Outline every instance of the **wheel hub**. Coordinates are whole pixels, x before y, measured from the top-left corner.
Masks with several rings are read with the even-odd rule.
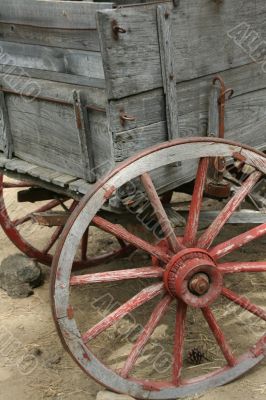
[[[221,292],[223,280],[222,275],[217,268],[216,263],[206,250],[194,248],[196,249],[186,249],[180,252],[173,257],[166,267],[164,275],[164,282],[167,290],[172,296],[183,300],[187,304],[193,307],[200,308],[204,307],[214,302]]]

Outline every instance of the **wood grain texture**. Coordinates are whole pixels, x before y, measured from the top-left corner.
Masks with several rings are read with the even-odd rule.
[[[177,65],[175,65],[174,48],[174,44],[172,30],[172,17],[171,10],[165,6],[158,6],[157,13],[157,17],[159,40],[159,50],[160,52],[163,84],[166,102],[166,110],[168,134],[169,140],[179,137],[178,112],[178,100],[176,88],[177,74]]]
[[[262,42],[266,32],[266,23],[264,15],[266,9],[265,0],[260,0],[256,1],[256,6],[248,0],[244,0],[240,2],[237,0],[224,0],[220,2],[205,0],[200,0],[196,2],[192,0],[181,1],[178,7],[173,10],[173,33],[175,48],[176,65],[178,66],[178,82],[211,74],[248,64],[254,56],[256,47]],[[244,22],[244,26],[250,27],[250,33],[253,29],[258,33],[258,37],[254,42],[254,36],[246,38],[242,29],[243,42],[242,48],[235,43],[229,32]],[[261,54],[260,60],[263,60],[265,54]]]
[[[163,121],[158,123],[148,125],[144,127],[134,129],[127,131],[121,132],[114,135],[114,143],[113,141],[114,149],[114,156],[116,162],[124,160],[137,152],[146,148],[153,145],[166,141],[168,139],[166,123],[167,122]]]
[[[85,107],[85,103],[82,99],[82,96],[80,92],[75,90],[73,93],[73,100],[74,110],[76,122],[76,129],[78,133],[79,145],[84,174],[85,177],[90,183],[95,182],[96,178],[94,171],[94,162],[92,144],[92,137],[91,133],[89,120],[87,111]]]
[[[74,84],[70,84],[62,82],[57,82],[56,84],[52,81],[48,80],[43,77],[43,79],[34,79],[34,84],[32,87],[32,81],[30,76],[23,76],[17,75],[0,73],[0,83],[3,89],[11,89],[14,91],[21,93],[32,93],[33,89],[37,90],[33,92],[43,97],[48,97],[68,102],[72,104],[73,100],[73,90],[77,90],[82,91],[82,94],[87,105],[91,105],[102,108],[106,108],[106,97],[105,92],[102,88],[97,88],[81,86]],[[10,71],[13,73],[13,70]]]
[[[96,29],[91,30],[85,29],[79,29],[78,24],[76,29],[69,30],[63,29],[28,26],[16,24],[4,23],[0,23],[0,40],[10,42],[34,45],[39,45],[69,49],[74,49],[88,51],[100,51],[98,33]]]
[[[210,92],[209,100],[208,121],[208,136],[220,137],[219,136],[219,107],[218,103],[220,94],[220,89],[216,85],[212,85]]]
[[[201,0],[196,3],[192,0],[182,3],[172,11],[171,26],[174,49],[173,53],[176,78],[177,83],[210,75],[249,64],[254,61],[255,45],[247,41],[244,48],[236,44],[229,32],[238,25],[243,22],[252,29],[258,30],[262,38],[266,30],[266,25],[263,12],[257,12],[257,10],[265,10],[265,0],[258,0],[255,7],[247,0],[240,2],[236,0],[224,0],[222,6],[208,0]],[[120,98],[163,86],[163,75],[161,66],[155,6],[149,5],[144,7],[103,11],[98,14],[100,39],[103,53],[105,73],[109,99]],[[114,18],[118,25],[127,30],[125,34],[120,34],[118,41],[112,36],[111,22]],[[258,63],[264,61],[264,53],[256,51],[256,59]],[[258,68],[262,68],[262,64],[258,64]]]
[[[104,79],[73,75],[65,73],[35,69],[25,67],[21,67],[6,65],[0,65],[0,73],[4,73],[8,77],[12,76],[27,77],[32,80],[38,79],[42,79],[52,81],[57,83],[59,82],[90,87],[104,89],[105,87],[105,83]]]
[[[99,52],[90,52],[78,50],[72,50],[54,47],[49,47],[42,45],[34,45],[1,41],[0,42],[0,48],[2,52],[0,59],[0,64],[5,65],[14,65],[21,68],[25,68],[56,72],[63,74],[68,74],[100,79],[104,79],[101,55]]]
[[[7,96],[7,103],[14,146],[14,154],[22,159],[43,167],[53,168],[57,171],[70,174],[78,177],[87,178],[81,161],[81,156],[80,145],[77,133],[73,108],[56,105],[45,102],[27,102],[22,98],[14,96]]]
[[[78,4],[74,1],[60,1],[24,0],[9,0],[7,3],[5,0],[1,0],[0,5],[0,21],[2,22],[41,27],[45,27],[69,29],[78,29],[96,29],[96,21],[95,16],[98,10],[112,8],[112,3],[106,3],[81,2]]]
[[[3,92],[0,92],[0,143],[2,143],[2,149],[4,153],[7,158],[11,158],[13,153],[13,143],[11,130],[10,126],[9,115],[8,110],[6,104],[5,96]]]
[[[104,68],[107,87],[107,94],[109,99],[119,98],[153,89],[162,86],[162,76],[161,71],[156,16],[156,6],[152,5],[146,5],[142,7],[119,9],[115,11],[99,12],[97,16],[99,34],[104,64]],[[115,20],[120,27],[126,29],[126,33],[119,35],[119,40],[115,39],[112,33],[112,20]]]

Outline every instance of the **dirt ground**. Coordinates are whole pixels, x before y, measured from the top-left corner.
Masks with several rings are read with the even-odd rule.
[[[82,371],[77,367],[63,349],[59,340],[51,317],[49,301],[49,269],[44,266],[45,282],[43,286],[35,290],[35,294],[29,298],[16,300],[8,297],[4,292],[0,290],[0,400],[40,400],[44,399],[59,400],[94,400],[101,387],[92,380],[86,377]],[[196,397],[205,400],[215,399],[220,400],[248,400],[253,399],[262,400],[266,399],[266,361],[235,382],[224,387],[213,390],[206,394]],[[239,314],[235,308],[229,308],[227,312],[220,315],[220,321],[223,325],[227,336],[232,342],[237,341],[239,351],[245,348],[246,341],[248,334],[256,338],[258,334],[262,335],[265,331],[265,326],[256,325],[253,319],[248,315]],[[220,356],[214,349],[212,339],[208,338],[197,316],[189,316],[191,324],[186,351],[197,345],[206,350],[206,369],[210,364],[210,369],[215,369]],[[251,278],[241,276],[241,282],[232,278],[229,283],[231,287],[238,288],[242,294],[249,294],[261,307],[265,307],[265,299],[266,287],[265,276],[259,274]],[[110,336],[95,344],[101,349],[101,358],[105,357],[109,365],[119,367],[119,363],[123,362],[123,352],[127,350],[129,345],[121,336],[117,339],[117,330],[111,335],[118,340],[110,346]],[[107,293],[102,289],[93,288],[89,291],[78,290],[73,293],[73,301],[75,306],[80,308],[92,320],[96,319],[95,312],[91,313],[90,302],[98,299],[101,293]],[[242,251],[238,259],[265,260],[265,253],[266,237]],[[166,320],[156,330],[156,341],[171,351],[170,332],[166,326]],[[126,294],[133,292],[132,283],[123,283],[122,290],[118,290],[118,285],[109,286],[109,291],[116,301],[123,302]],[[18,250],[10,243],[1,230],[0,235],[1,254],[0,261],[10,254],[14,254]],[[42,230],[34,225],[28,225],[28,232],[35,237],[36,242],[42,243],[49,236],[49,232],[46,228]],[[107,240],[96,234],[90,243],[93,248],[104,246]],[[18,214],[14,190],[7,199],[11,211]],[[243,227],[229,227],[226,235],[240,233]],[[125,268],[127,260],[112,263],[117,268]],[[147,372],[150,368],[143,358],[141,372]],[[189,375],[194,374],[198,367],[188,365]],[[133,261],[137,264],[143,259],[143,255],[138,253]],[[102,270],[112,269],[111,265],[103,266]],[[137,316],[144,319],[144,313],[140,311]],[[239,325],[236,326],[236,320],[239,316]],[[118,341],[122,348],[118,349]]]

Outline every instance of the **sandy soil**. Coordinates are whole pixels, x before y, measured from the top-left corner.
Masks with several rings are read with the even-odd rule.
[[[101,387],[92,380],[87,378],[64,351],[57,336],[51,316],[49,301],[49,269],[44,266],[45,284],[36,290],[34,295],[26,299],[15,300],[10,298],[1,290],[0,295],[0,400],[40,400],[45,399],[70,400],[94,400]],[[101,288],[74,290],[72,296],[74,307],[80,311],[80,323],[85,326],[84,315],[88,316],[86,323],[98,321],[106,309],[100,300],[108,292],[114,301],[120,303],[136,290],[131,283],[119,285],[111,285]],[[241,313],[234,307],[226,308],[225,304],[216,303],[215,310],[229,340],[235,346],[236,352],[241,352],[245,347],[248,338],[254,339],[265,332],[265,327],[245,313]],[[253,399],[262,400],[266,398],[266,361],[244,377],[229,385],[211,391],[198,397],[205,400],[215,399],[248,400]],[[188,334],[186,352],[196,346],[204,352],[207,360],[199,368],[186,364],[188,377],[200,371],[214,370],[221,361],[221,356],[198,313],[191,313],[188,318]],[[95,348],[111,367],[119,368],[125,359],[125,355],[130,349],[131,344],[125,334],[125,325],[112,329],[108,336],[95,343]],[[258,275],[252,277],[230,278],[229,286],[239,290],[241,294],[246,294],[260,305],[265,308],[266,276]],[[167,352],[172,352],[172,330],[168,326],[168,316],[156,330],[153,339]],[[266,239],[263,238],[237,255],[237,260],[246,260],[265,259],[265,249]],[[39,245],[49,237],[50,231],[29,224],[27,231]],[[16,253],[16,249],[0,231],[1,260],[8,255]],[[144,354],[140,361],[138,375],[155,375],[148,358]],[[98,234],[89,242],[94,250],[101,251],[101,247],[106,246],[108,239]],[[14,190],[7,199],[10,209],[17,215],[19,211],[15,203]],[[148,261],[140,252],[130,260],[135,266]],[[223,238],[242,231],[241,227],[231,226],[226,231]],[[128,259],[113,263],[113,268],[124,268],[128,263]],[[140,310],[135,314],[144,324],[146,311]],[[102,270],[112,269],[111,265],[103,266]],[[151,354],[156,348],[150,346]],[[95,307],[92,313],[91,302]],[[111,347],[110,337],[113,341]]]

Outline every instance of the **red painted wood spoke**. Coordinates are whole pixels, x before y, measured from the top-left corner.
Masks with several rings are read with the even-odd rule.
[[[163,282],[158,284],[155,284],[144,289],[139,293],[120,307],[105,318],[93,327],[86,332],[82,337],[84,342],[86,343],[96,337],[100,334],[107,329],[112,326],[120,320],[126,315],[158,295],[164,293],[164,286]]]
[[[262,176],[261,172],[256,171],[250,175],[232,198],[226,205],[222,211],[203,234],[200,238],[198,242],[198,246],[202,248],[209,248],[216,237],[220,232],[223,227],[230,218],[235,210],[238,208],[247,195],[252,189]]]
[[[256,316],[266,321],[266,311],[252,303],[245,297],[243,296],[239,296],[235,293],[227,288],[223,288],[222,291],[222,295],[228,299]]]
[[[32,214],[36,213],[45,212],[50,210],[60,205],[60,202],[57,200],[53,200],[51,201],[45,205],[35,210],[30,213],[19,219],[14,220],[12,223],[14,226],[18,226],[30,220],[31,220],[31,218]]]
[[[180,382],[181,375],[183,364],[184,341],[185,339],[185,325],[187,310],[187,305],[183,301],[179,300],[177,303],[176,321],[175,330],[174,348],[173,365],[173,383],[177,386]]]
[[[141,249],[150,254],[158,258],[162,261],[166,263],[170,260],[170,256],[165,253],[161,248],[154,246],[142,239],[132,234],[124,228],[118,225],[116,225],[99,216],[95,216],[92,220],[92,223],[102,230],[115,236],[121,239],[137,248]]]
[[[94,283],[99,283],[119,281],[133,279],[161,278],[163,275],[164,270],[162,268],[150,267],[144,267],[142,268],[127,269],[125,270],[111,271],[100,273],[95,273],[77,276],[72,276],[70,280],[70,285],[74,286],[78,285],[82,285]]]
[[[209,307],[206,307],[202,309],[203,314],[209,326],[212,331],[215,338],[228,364],[232,367],[236,365],[236,360],[230,347],[226,340],[224,335],[216,320],[214,315]]]
[[[155,187],[149,174],[146,173],[141,176],[141,181],[144,187],[149,199],[152,206],[159,222],[163,232],[169,244],[170,249],[175,253],[184,248],[182,244],[177,238],[175,234],[174,230],[168,217],[162,204]]]
[[[64,228],[64,226],[60,226],[56,228],[54,232],[46,246],[42,249],[42,251],[44,254],[48,254],[51,249],[59,238]],[[73,201],[69,208],[69,212],[73,212],[78,203],[79,202]]]
[[[50,239],[46,246],[42,249],[42,251],[44,254],[48,254],[50,250],[51,250],[55,243],[57,241],[61,234],[64,228],[64,226],[60,226],[58,227],[57,227]]]
[[[253,273],[266,272],[266,261],[262,262],[234,262],[224,263],[218,264],[218,269],[224,274],[245,273]]]
[[[199,164],[195,182],[190,208],[186,226],[184,236],[183,243],[188,247],[195,245],[196,236],[198,229],[200,213],[205,185],[206,181],[209,163],[209,158],[204,158],[199,161]]]
[[[148,342],[157,326],[169,307],[173,299],[170,295],[165,295],[164,297],[158,304],[155,308],[148,322],[144,328],[138,339],[134,345],[132,350],[124,366],[121,371],[120,375],[124,378],[127,378],[130,372],[133,368],[137,361],[141,353]]]
[[[240,248],[246,244],[266,234],[266,223],[264,223],[250,230],[231,239],[216,246],[210,250],[210,255],[217,259],[221,258],[234,251]]]

